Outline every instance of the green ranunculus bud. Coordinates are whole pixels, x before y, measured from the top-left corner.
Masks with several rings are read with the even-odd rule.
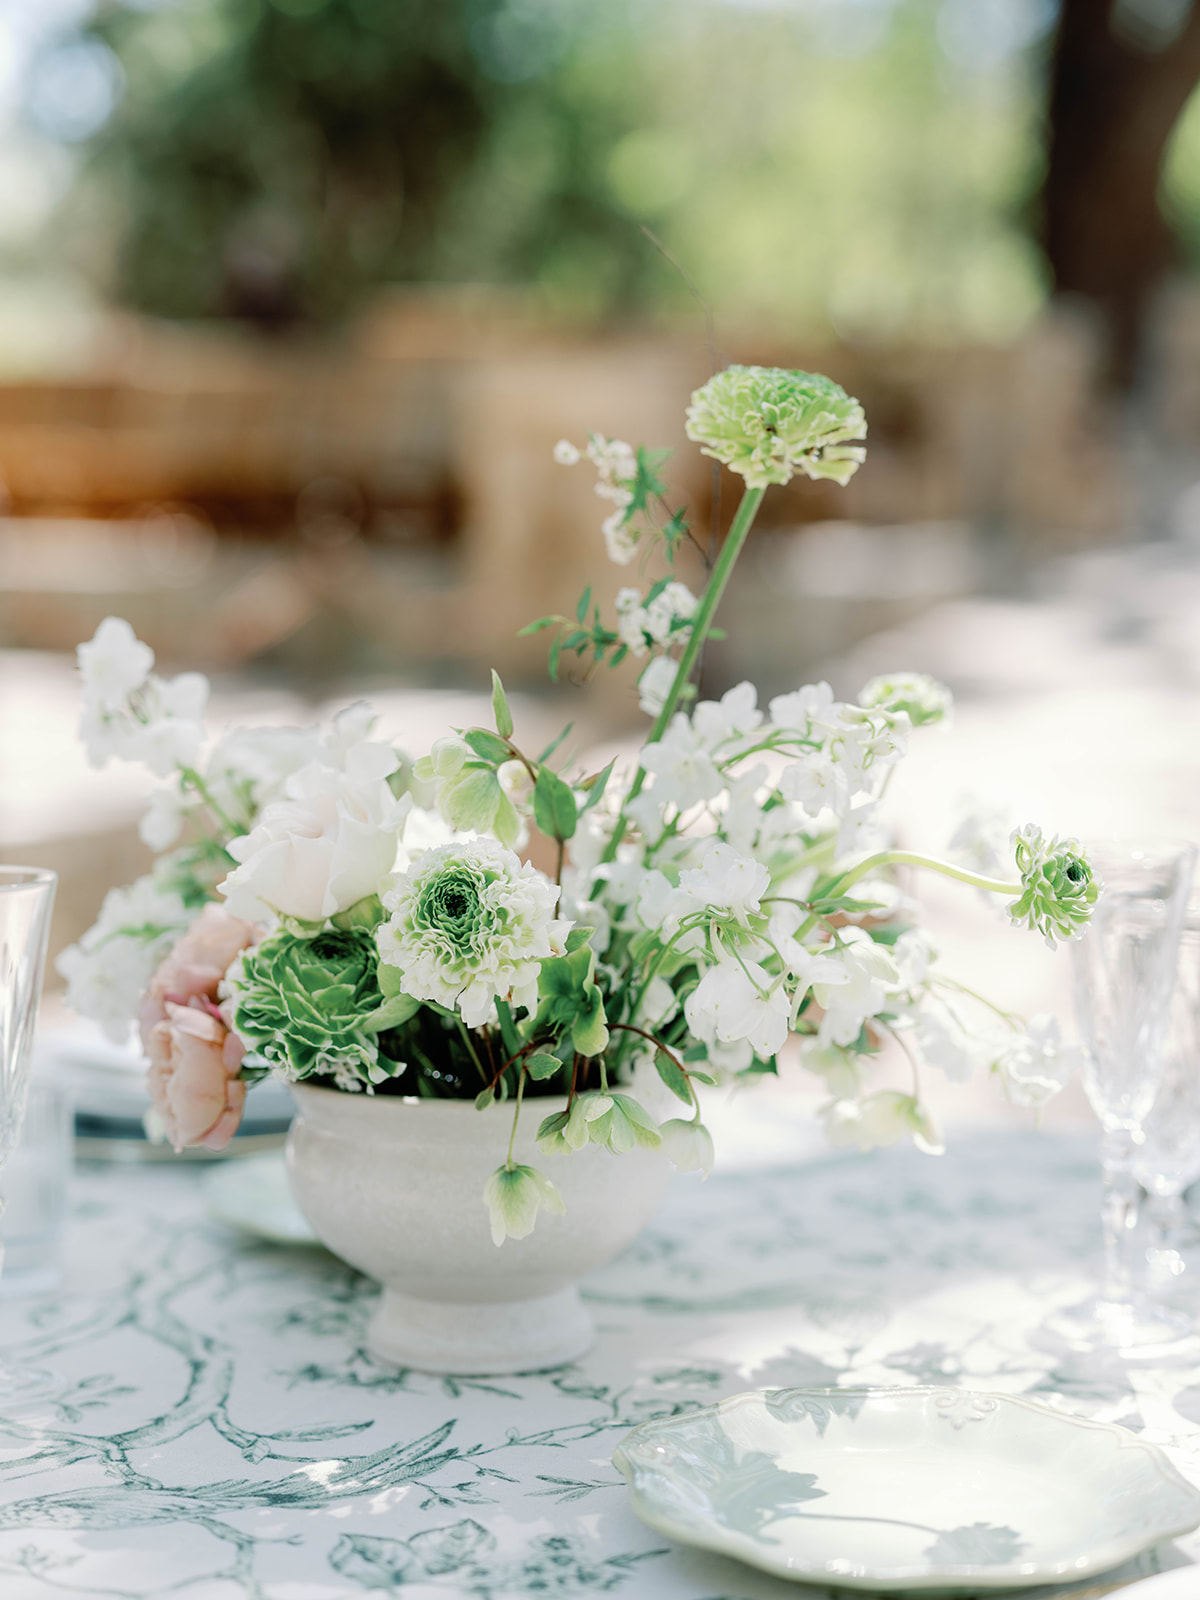
[[[865,458],[864,440],[867,428],[863,407],[830,379],[820,374],[734,365],[719,373],[693,394],[686,421],[687,436],[702,445],[704,453],[730,466],[753,489],[787,482],[799,471],[813,479],[831,479],[844,486]]]
[[[1016,861],[1024,892],[1008,909],[1010,918],[1042,933],[1051,948],[1055,947],[1056,938],[1065,940],[1082,936],[1102,887],[1095,875],[1080,844],[1074,840],[1044,839],[1042,831],[1032,823],[1013,833]]]
[[[309,938],[278,932],[247,952],[227,977],[235,999],[234,1028],[251,1050],[268,1061],[286,1080],[301,1080],[317,1074],[330,1074],[347,1090],[378,1082],[392,1075],[397,1068],[380,1057],[371,1022],[385,1001],[377,980],[377,950],[372,933],[361,929],[326,931]]]

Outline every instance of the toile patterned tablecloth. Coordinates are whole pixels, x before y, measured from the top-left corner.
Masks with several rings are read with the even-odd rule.
[[[491,1600],[608,1595],[624,1600],[794,1600],[828,1592],[786,1584],[718,1557],[673,1546],[635,1520],[609,1454],[631,1425],[757,1386],[945,1383],[1035,1395],[1082,1414],[1119,1422],[1164,1445],[1184,1473],[1200,1484],[1200,1368],[1131,1368],[1057,1351],[1038,1331],[1049,1308],[1079,1297],[1099,1254],[1095,1146],[1081,1138],[1004,1131],[962,1137],[940,1161],[904,1149],[823,1159],[789,1167],[675,1180],[659,1217],[632,1250],[586,1285],[601,1335],[588,1357],[556,1372],[510,1379],[444,1379],[375,1365],[362,1348],[374,1287],[319,1249],[262,1244],[207,1218],[196,1168],[85,1169],[76,1177],[64,1288],[53,1296],[0,1303],[0,1342],[9,1354],[52,1363],[71,1383],[51,1412],[32,1420],[0,1419],[0,1598],[9,1599],[366,1600]],[[1091,1583],[1024,1594],[1096,1595],[1200,1556],[1199,1534]]]

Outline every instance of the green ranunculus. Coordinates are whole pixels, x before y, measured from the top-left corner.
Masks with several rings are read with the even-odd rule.
[[[1017,866],[1021,876],[1023,894],[1007,908],[1010,919],[1042,933],[1050,947],[1054,948],[1056,939],[1064,940],[1080,937],[1085,930],[1102,887],[1095,875],[1081,845],[1076,840],[1044,839],[1040,829],[1031,824],[1017,830],[1013,837]]]
[[[719,373],[693,394],[686,421],[687,436],[702,445],[703,453],[721,461],[743,477],[749,489],[787,483],[798,471],[814,479],[830,479],[844,486],[865,458],[866,424],[862,405],[823,374],[734,365]]]
[[[309,939],[281,931],[247,952],[229,976],[235,997],[234,1028],[253,1051],[268,1061],[288,1080],[301,1080],[317,1074],[332,1074],[344,1089],[379,1082],[395,1073],[396,1065],[380,1057],[375,1035],[383,1016],[384,998],[377,979],[377,953],[373,934],[361,929],[325,931]]]

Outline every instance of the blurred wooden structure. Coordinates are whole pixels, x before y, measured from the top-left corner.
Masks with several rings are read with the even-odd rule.
[[[339,343],[278,342],[242,334],[115,320],[110,356],[74,381],[0,385],[0,472],[9,514],[0,526],[0,639],[11,645],[68,649],[109,610],[121,609],[166,658],[212,669],[295,648],[319,671],[500,668],[519,677],[540,674],[544,641],[514,639],[520,625],[542,612],[569,608],[589,581],[602,601],[638,574],[606,563],[590,467],[556,467],[551,448],[562,435],[582,443],[589,428],[676,451],[670,476],[705,531],[711,514],[711,470],[682,434],[687,395],[708,373],[694,327],[586,336],[539,322],[518,303],[488,295],[415,293],[383,297]],[[1011,349],[796,349],[752,334],[726,341],[733,359],[828,370],[863,400],[871,425],[869,464],[845,491],[801,481],[767,499],[764,522],[778,531],[838,518],[866,524],[958,523],[1005,532],[1016,548],[1065,549],[1121,532],[1129,517],[1125,491],[1093,399],[1094,356],[1084,328],[1051,317]]]

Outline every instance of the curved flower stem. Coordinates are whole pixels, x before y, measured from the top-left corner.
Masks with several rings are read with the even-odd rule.
[[[676,710],[711,627],[716,610],[756,515],[765,489],[747,487],[745,491],[694,618],[691,633],[680,660],[674,681],[646,742],[654,743],[660,740]],[[625,810],[623,805],[601,862],[611,862],[615,857],[624,832]],[[645,771],[640,763],[625,804],[637,797],[644,783]]]
[[[698,1096],[690,1075],[685,1065],[676,1053],[655,1036],[649,1032],[631,1024],[615,1023],[609,1025],[610,1029],[623,1031],[638,1035],[652,1044],[671,1060],[686,1080],[694,1111],[694,1122],[700,1122],[700,1108]]]
[[[486,1085],[488,1081],[487,1074],[484,1069],[475,1048],[468,1029],[460,1016],[455,1016],[458,1026],[469,1054],[483,1083]]]
[[[905,865],[929,869],[942,875],[986,891],[1014,897],[1023,894],[1023,883],[1010,883],[977,874],[936,859],[908,851],[891,850],[876,853],[835,879],[825,888],[822,899],[842,894],[856,882],[870,872],[888,865]]]

